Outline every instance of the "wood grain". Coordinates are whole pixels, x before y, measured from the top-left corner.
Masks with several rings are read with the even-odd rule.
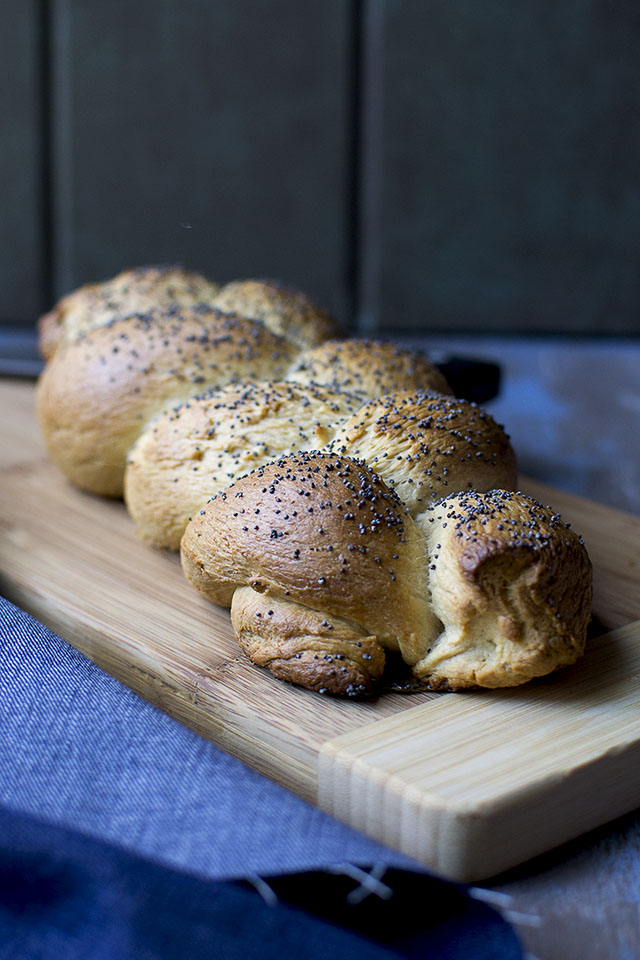
[[[468,881],[491,876],[635,807],[640,797],[640,713],[637,707],[640,684],[640,622],[633,623],[592,644],[583,663],[548,681],[494,695],[483,692],[457,697],[445,697],[372,724],[322,745],[319,772],[319,803],[331,813],[377,839],[425,863],[446,876]]]
[[[249,664],[235,645],[227,612],[205,602],[185,581],[176,556],[149,548],[137,540],[123,504],[86,495],[72,488],[47,461],[37,437],[32,410],[32,386],[2,382],[0,388],[1,408],[12,412],[0,425],[0,588],[7,597],[27,609],[113,675],[161,709],[302,796],[455,879],[475,879],[515,863],[633,807],[640,799],[638,752],[640,736],[635,707],[640,670],[638,626],[625,626],[640,618],[640,574],[635,558],[640,520],[530,483],[528,488],[570,519],[586,536],[594,564],[596,591],[594,611],[601,631],[622,627],[605,639],[593,642],[585,659],[572,670],[522,689],[497,693],[386,695],[373,702],[341,702],[284,684]]]

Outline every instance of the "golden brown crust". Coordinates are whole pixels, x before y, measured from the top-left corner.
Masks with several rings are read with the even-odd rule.
[[[127,454],[149,420],[171,405],[212,387],[252,376],[258,379],[281,378],[291,363],[295,348],[257,323],[204,307],[158,310],[105,324],[60,346],[45,368],[38,385],[37,406],[41,427],[51,457],[71,482],[91,492],[121,497]]]
[[[125,477],[125,500],[140,537],[157,546],[177,550],[188,520],[208,499],[254,468],[285,454],[322,447],[332,438],[338,425],[361,405],[358,399],[329,388],[277,382],[231,384],[172,407],[151,423],[139,438],[129,456]]]
[[[474,492],[451,495],[420,518],[421,525],[427,535],[429,554],[429,586],[433,610],[444,626],[439,636],[431,638],[421,660],[414,666],[415,675],[427,679],[432,688],[496,687],[516,685],[574,662],[583,652],[590,615],[592,592],[591,564],[581,539],[557,513],[524,494],[500,490],[482,493]]]
[[[150,266],[126,270],[105,282],[87,284],[64,296],[53,309],[39,319],[39,350],[44,359],[49,359],[60,344],[90,330],[132,314],[177,305],[183,307],[195,306],[202,303],[210,305],[219,292],[219,286],[197,273],[175,266]]]
[[[242,650],[277,677],[323,692],[345,695],[371,694],[380,687],[387,652],[413,670],[414,683],[434,689],[513,686],[574,662],[583,651],[591,603],[591,566],[583,543],[552,510],[515,491],[517,464],[507,436],[483,409],[454,397],[440,372],[421,355],[370,339],[319,342],[336,331],[331,319],[301,294],[270,282],[243,280],[220,290],[203,277],[173,268],[148,268],[125,272],[106,284],[90,284],[65,298],[40,321],[41,350],[50,359],[37,387],[38,415],[51,456],[71,481],[93,493],[120,496],[127,455],[127,504],[143,538],[175,549],[182,534],[181,555],[186,576],[209,600],[228,606]]]
[[[432,618],[427,599],[424,537],[396,495],[366,465],[350,459],[314,452],[285,458],[254,471],[214,498],[189,522],[181,544],[182,567],[193,586],[214,602],[229,606],[236,587],[248,586],[267,596],[291,600],[313,610],[350,621],[383,646],[401,650],[406,661],[414,662],[420,657],[423,630]]]
[[[241,280],[226,284],[220,291],[213,304],[218,309],[261,321],[266,327],[279,336],[283,336],[301,348],[312,347],[331,337],[339,337],[340,331],[337,324],[329,314],[312,301],[303,293],[272,280]]]
[[[417,392],[400,392],[368,403],[341,426],[331,444],[332,452],[365,460],[396,491],[415,517],[451,492],[466,490],[514,489],[517,485],[517,468],[515,455],[504,429],[487,413],[472,403],[446,396]]]
[[[38,343],[38,350],[40,357],[46,361],[52,356],[56,349],[62,336],[64,308],[61,302],[50,311],[40,317],[37,321]]]
[[[442,373],[421,353],[400,348],[389,342],[352,338],[354,339],[326,341],[313,349],[305,351],[296,362],[288,378],[301,383],[315,382],[359,395],[364,399],[372,399],[403,390],[428,390],[450,395],[451,391]]]
[[[591,566],[583,543],[554,512],[522,494],[508,491],[468,492],[451,495],[420,515],[418,528],[399,499],[369,468],[355,460],[315,453],[288,458],[255,471],[212,500],[189,524],[182,541],[182,565],[189,580],[211,601],[235,608],[233,621],[247,655],[291,682],[340,693],[355,682],[348,670],[343,690],[332,659],[325,668],[321,657],[340,652],[353,663],[351,634],[340,637],[342,646],[328,646],[317,624],[338,618],[386,650],[398,650],[418,681],[434,690],[514,686],[574,662],[583,653],[591,603]],[[376,672],[359,692],[374,690],[381,675]],[[288,605],[284,610],[273,605],[278,600]]]
[[[368,695],[375,692],[385,666],[385,653],[380,644],[354,624],[344,619],[315,611],[290,600],[259,594],[249,586],[235,589],[231,607],[231,620],[241,649],[258,666],[266,668],[277,677],[321,693],[351,696]]]

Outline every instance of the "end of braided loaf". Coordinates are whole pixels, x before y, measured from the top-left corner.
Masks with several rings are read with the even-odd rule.
[[[420,513],[417,523],[395,492],[363,462],[326,453],[314,452],[263,466],[211,500],[189,524],[182,541],[182,562],[187,578],[209,599],[228,606],[241,647],[254,662],[292,683],[334,694],[359,695],[375,693],[384,675],[385,652],[399,653],[419,684],[434,690],[514,686],[574,662],[583,652],[591,605],[591,567],[582,540],[548,508],[521,493],[499,490],[453,494]]]

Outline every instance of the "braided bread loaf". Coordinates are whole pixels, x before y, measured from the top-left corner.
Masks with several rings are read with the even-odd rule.
[[[270,382],[230,384],[174,407],[153,421],[140,437],[130,453],[125,474],[125,501],[140,537],[156,546],[177,550],[189,519],[207,500],[253,468],[285,453],[322,447],[334,436],[336,426],[362,405],[360,400],[348,394],[313,385],[305,386],[283,381]]]
[[[141,537],[159,547],[179,549],[186,577],[211,601],[228,606],[240,645],[250,658],[279,677],[315,690],[345,695],[373,694],[398,661],[411,672],[411,686],[450,689],[515,685],[574,661],[583,650],[591,600],[591,569],[584,545],[557,514],[518,492],[515,454],[503,429],[477,405],[454,398],[442,374],[422,356],[378,341],[338,338],[332,320],[303,295],[272,282],[240,281],[222,287],[175,268],[144,268],[70,294],[41,323],[41,350],[48,360],[36,392],[39,419],[52,458],[73,483],[98,495],[123,496]]]
[[[277,381],[259,384],[233,384],[191,400],[166,412],[151,423],[131,450],[125,475],[125,502],[142,538],[157,546],[177,550],[189,519],[208,499],[257,466],[286,454],[326,448],[366,460],[397,489],[407,504],[428,505],[453,490],[515,486],[517,475],[514,455],[504,431],[490,416],[473,404],[436,393],[408,392],[361,404],[363,398],[328,387]]]
[[[254,662],[282,678],[318,691],[344,695],[373,694],[383,675],[387,651],[398,652],[415,677],[430,689],[513,686],[575,661],[583,651],[591,601],[590,562],[581,540],[552,511],[522,494],[503,490],[456,492],[423,511],[416,501],[416,516],[391,487],[364,462],[329,453],[313,452],[286,457],[259,468],[204,505],[188,524],[181,546],[183,569],[191,583],[212,602],[231,607],[231,619],[241,647]]]
[[[150,422],[167,409],[212,389],[246,380],[257,382],[288,379],[290,372],[301,385],[312,381],[304,375],[301,364],[314,362],[318,342],[335,330],[335,325],[303,295],[272,283],[249,281],[226,285],[220,292],[212,285],[212,303],[184,303],[203,294],[201,279],[175,272],[147,270],[124,273],[104,287],[88,287],[66,297],[42,325],[42,351],[53,350],[37,386],[37,410],[41,429],[51,458],[74,484],[93,493],[117,497],[123,494],[125,467],[129,451]],[[342,382],[351,381],[361,365],[378,372],[359,389],[361,399],[400,387],[420,387],[449,390],[440,372],[424,358],[375,341],[331,341],[332,375]],[[225,307],[232,302],[261,316],[227,313],[215,305],[219,298]],[[156,307],[149,300],[161,289],[160,301],[178,292],[183,302]],[[121,310],[137,306],[135,312],[123,316]]]
[[[210,302],[219,294],[220,287],[200,275],[177,267],[142,267],[124,271],[106,282],[88,284],[63,297],[54,308],[39,320],[39,350],[44,359],[49,360],[61,342],[73,339],[79,334],[111,321],[133,314],[175,305],[187,307]]]
[[[85,285],[62,298],[54,308],[39,320],[39,349],[44,359],[49,360],[61,342],[73,339],[79,334],[129,316],[172,307],[194,307],[204,304],[225,312],[259,320],[272,332],[302,347],[310,347],[339,334],[339,329],[331,317],[300,292],[288,288],[274,281],[236,281],[222,287],[199,274],[176,266],[147,266],[123,271],[111,280]]]

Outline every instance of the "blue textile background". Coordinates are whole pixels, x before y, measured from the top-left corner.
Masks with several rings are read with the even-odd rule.
[[[96,957],[177,957],[191,931],[191,957],[213,955],[205,951],[217,943],[217,956],[271,956],[262,942],[267,935],[283,946],[291,934],[290,955],[315,956],[326,939],[337,938],[333,949],[340,957],[337,928],[288,905],[273,912],[257,893],[228,880],[321,870],[346,863],[417,869],[410,861],[330,818],[203,740],[135,695],[26,613],[0,599],[0,805],[0,958]],[[418,904],[428,936],[419,953],[393,954],[427,956],[425,944],[439,944],[436,957],[520,957],[516,936],[493,910],[470,899],[457,886],[416,876],[415,889],[429,882],[429,902]],[[227,924],[229,913],[251,918],[251,930],[263,932],[251,941]],[[292,932],[292,918],[313,930]],[[384,955],[367,941],[372,957]]]

